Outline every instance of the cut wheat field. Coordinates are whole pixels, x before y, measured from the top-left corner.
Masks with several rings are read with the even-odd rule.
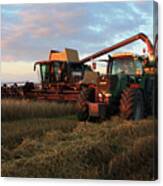
[[[156,154],[156,146],[157,138],[154,132],[157,128],[157,122],[154,122],[152,117],[139,121],[126,121],[117,116],[111,117],[111,119],[103,122],[102,123],[78,122],[75,115],[76,109],[75,105],[71,104],[63,104],[40,102],[35,102],[24,100],[2,100],[1,104],[2,108],[1,143],[1,166],[2,176],[13,177],[35,177],[58,178],[74,178],[97,179],[112,179],[153,180],[157,169],[154,165],[156,160],[154,157]]]

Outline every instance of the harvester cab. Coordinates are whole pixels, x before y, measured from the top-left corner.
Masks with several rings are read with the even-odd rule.
[[[113,114],[119,113],[123,118],[128,119],[138,120],[143,118],[149,114],[157,115],[157,56],[155,53],[154,48],[147,36],[141,33],[132,37],[100,51],[81,60],[82,64],[86,62],[93,59],[95,66],[102,61],[106,63],[106,74],[101,74],[93,72],[97,74],[96,83],[90,82],[87,80],[90,78],[84,76],[83,83],[83,88],[81,92],[78,116],[78,119],[82,121],[92,118],[101,118],[103,119]],[[147,55],[136,55],[133,53],[127,52],[114,54],[108,56],[108,59],[100,60],[94,60],[97,58],[105,54],[108,54],[114,50],[124,46],[135,41],[141,39],[147,45],[148,53]]]
[[[39,65],[40,69],[41,79],[42,87],[45,88],[49,88],[55,86],[56,84],[71,83],[71,84],[79,82],[82,79],[84,71],[87,69],[87,66],[83,64],[79,63],[78,51],[71,49],[66,49],[62,52],[56,51],[55,50],[51,50],[49,56],[49,60],[36,62],[34,66],[34,70],[36,69],[36,65]]]

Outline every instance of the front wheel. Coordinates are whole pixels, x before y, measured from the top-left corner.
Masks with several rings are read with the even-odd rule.
[[[125,119],[139,120],[144,118],[144,100],[142,91],[139,89],[135,89],[127,88],[122,92],[120,102],[120,115]]]
[[[87,120],[89,116],[88,111],[88,106],[85,104],[81,105],[83,104],[80,104],[78,109],[77,116],[78,120],[81,121],[86,121]]]
[[[89,88],[85,86],[83,86],[81,91],[80,94],[78,106],[78,110],[77,115],[79,121],[84,121],[88,120],[89,116],[89,113],[88,102],[94,102],[95,100],[95,89],[93,88]]]
[[[88,95],[88,91],[87,87],[83,87],[80,93],[78,106],[77,113],[77,117],[79,121],[86,121],[88,119],[89,115],[89,111],[87,103]]]

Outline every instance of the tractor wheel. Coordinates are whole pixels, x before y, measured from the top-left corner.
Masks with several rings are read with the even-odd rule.
[[[157,87],[153,87],[151,92],[148,94],[147,93],[146,108],[146,112],[147,116],[149,115],[154,117],[157,118],[158,118],[158,91]]]
[[[93,102],[95,98],[94,97],[94,89],[92,88],[83,87],[80,93],[78,108],[78,111],[77,116],[79,121],[86,121],[89,117],[89,110],[87,102],[90,101],[88,102]]]
[[[88,111],[87,98],[88,97],[87,93],[87,89],[85,88],[83,88],[80,93],[78,108],[78,111],[77,116],[79,121],[86,121],[88,119],[89,115]]]
[[[122,93],[120,101],[120,115],[125,119],[139,120],[143,118],[144,118],[144,100],[142,91],[140,89],[136,89],[126,88]]]
[[[86,121],[88,118],[89,114],[88,113],[88,109],[87,105],[83,106],[85,105],[81,106],[80,107],[80,108],[77,114],[77,117],[79,121]]]

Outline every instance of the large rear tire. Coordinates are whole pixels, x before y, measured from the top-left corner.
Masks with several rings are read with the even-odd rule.
[[[135,89],[127,88],[122,92],[120,102],[120,114],[124,119],[133,120],[139,120],[144,118],[144,100],[142,91],[139,89]]]

